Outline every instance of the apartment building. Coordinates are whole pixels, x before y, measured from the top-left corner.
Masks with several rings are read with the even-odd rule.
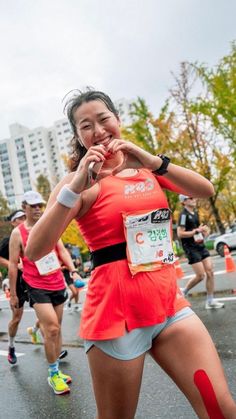
[[[52,188],[67,172],[66,161],[66,157],[69,151],[69,144],[72,136],[69,124],[66,118],[54,122],[53,126],[49,128],[41,127],[30,129],[22,125],[15,123],[9,126],[10,134],[10,138],[2,140],[0,140],[0,190],[9,203],[10,207],[15,208],[21,204],[22,197],[25,192],[32,189],[36,189],[37,179],[39,175],[44,175],[49,181]]]

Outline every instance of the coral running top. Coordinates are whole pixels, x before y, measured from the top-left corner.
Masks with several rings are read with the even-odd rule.
[[[97,340],[110,339],[122,336],[126,330],[130,331],[135,328],[149,326],[163,322],[169,316],[173,316],[175,312],[189,305],[180,292],[177,283],[174,265],[164,265],[159,271],[139,272],[133,276],[128,267],[127,258],[97,266],[93,271],[90,279],[80,326],[80,336],[85,339]],[[163,208],[168,208],[168,202],[161,186],[179,193],[179,189],[164,178],[156,178],[148,169],[141,169],[135,176],[129,177],[108,176],[99,181],[100,191],[96,201],[87,213],[78,220],[80,230],[91,251],[126,241],[124,231],[122,213]]]
[[[36,266],[35,262],[30,261],[26,256],[22,255],[21,257],[23,265],[23,276],[22,274],[24,280],[30,287],[35,288],[53,291],[57,291],[65,289],[65,282],[64,277],[60,268],[54,272],[50,274],[44,275],[40,275],[40,274]],[[26,229],[24,222],[17,227],[19,230],[21,235],[24,248],[26,247],[27,239],[28,241],[29,230]]]

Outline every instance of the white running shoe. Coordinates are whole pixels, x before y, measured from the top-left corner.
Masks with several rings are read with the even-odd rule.
[[[214,299],[214,300],[211,301],[213,302],[208,302],[207,300],[205,307],[207,309],[217,309],[224,308],[224,303],[222,303]]]
[[[182,294],[185,298],[187,297],[187,293],[185,292],[185,288],[180,288],[180,290]]]
[[[72,305],[71,301],[68,301],[66,304],[66,308],[68,312],[68,313],[72,313],[73,309],[72,311]]]
[[[82,307],[81,303],[78,303],[74,305],[74,310],[79,312],[82,311]]]

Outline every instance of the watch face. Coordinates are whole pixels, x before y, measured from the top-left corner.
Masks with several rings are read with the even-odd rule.
[[[160,154],[156,155],[162,159],[162,163],[159,169],[158,169],[152,172],[158,175],[162,175],[168,172],[167,168],[170,162],[170,160],[167,156]]]

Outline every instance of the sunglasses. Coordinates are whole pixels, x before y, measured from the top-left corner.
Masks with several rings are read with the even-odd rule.
[[[31,204],[33,205],[27,204],[32,208],[41,208],[39,209],[43,208],[44,204],[40,203],[36,204]]]

